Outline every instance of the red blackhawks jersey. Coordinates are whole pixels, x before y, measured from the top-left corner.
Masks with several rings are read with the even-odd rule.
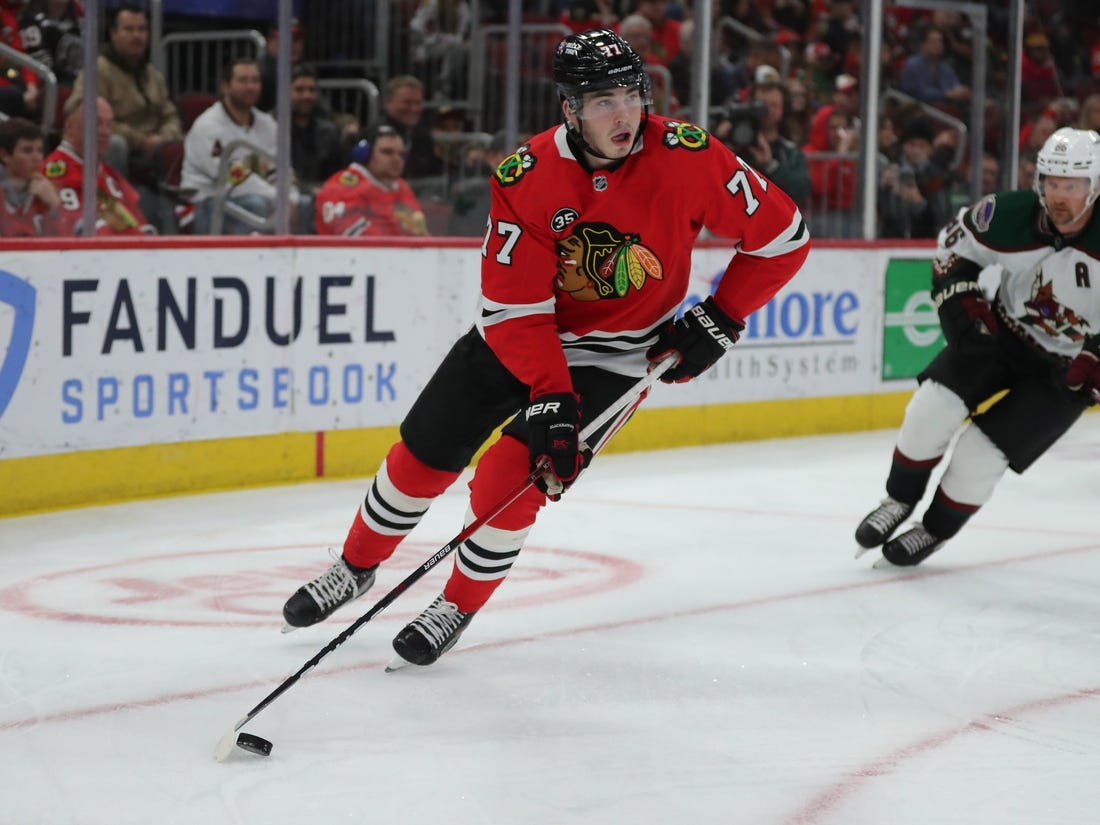
[[[97,184],[96,235],[155,234],[156,230],[148,222],[139,208],[139,196],[125,178],[105,163],[101,162]],[[83,160],[64,142],[46,158],[43,167],[45,175],[58,190],[61,203],[57,234],[66,235],[81,234]]]
[[[28,193],[23,192],[20,200],[8,199],[4,186],[0,186],[0,237],[6,238],[49,236],[57,233],[57,221],[55,216],[51,216],[45,204]]]
[[[564,125],[541,133],[503,160],[493,175],[490,220],[483,247],[482,284],[478,329],[502,363],[536,395],[573,390],[568,366],[596,366],[626,375],[642,376],[648,367],[644,352],[656,339],[657,328],[671,319],[688,292],[693,242],[703,227],[731,242],[735,252],[717,287],[714,300],[731,318],[742,319],[766,303],[800,268],[809,250],[809,233],[800,213],[789,197],[701,128],[686,122],[650,115],[636,150],[614,169],[588,171],[573,156]]]
[[[324,235],[367,236],[406,236],[427,234],[425,218],[419,202],[406,181],[401,178],[390,186],[378,180],[362,165],[354,163],[327,179],[315,198],[315,222],[317,234]]]

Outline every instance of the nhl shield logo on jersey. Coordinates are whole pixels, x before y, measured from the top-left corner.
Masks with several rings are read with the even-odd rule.
[[[665,121],[666,132],[663,137],[663,142],[668,149],[682,148],[691,151],[700,151],[708,147],[710,137],[708,132],[693,123],[674,121]]]
[[[606,223],[593,222],[577,224],[572,233],[557,242],[558,261],[555,287],[576,300],[585,302],[626,297],[630,289],[641,290],[648,278],[660,281],[663,277],[663,265],[651,250],[640,243],[640,236],[623,233]]]
[[[510,186],[518,183],[531,168],[536,164],[537,160],[526,145],[520,147],[512,154],[504,158],[493,174],[501,186]]]
[[[978,232],[985,232],[989,229],[995,210],[995,195],[990,194],[981,199],[971,210],[971,219]]]

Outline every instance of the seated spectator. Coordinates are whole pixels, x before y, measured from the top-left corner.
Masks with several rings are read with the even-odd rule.
[[[216,199],[223,193],[230,202],[265,220],[274,212],[276,185],[268,178],[274,171],[271,159],[276,153],[276,123],[272,116],[256,108],[260,93],[260,71],[256,60],[242,57],[234,60],[223,73],[220,99],[196,118],[185,139],[181,187],[195,190],[195,232],[209,235]],[[256,231],[256,227],[227,215],[222,230],[223,234],[248,234]],[[292,226],[294,222],[297,200],[297,191],[291,187]],[[229,145],[235,142],[245,143],[229,150]],[[223,164],[225,178],[219,177],[219,169]],[[229,160],[223,157],[230,150]]]
[[[1030,150],[1025,150],[1021,148],[1018,159],[1017,174],[1017,188],[1020,189],[1030,190],[1034,188],[1037,157],[1037,152]]]
[[[162,209],[157,194],[157,184],[165,175],[160,158],[167,145],[182,140],[181,122],[176,108],[169,96],[165,76],[148,60],[149,26],[146,12],[136,4],[124,3],[115,9],[108,23],[108,41],[96,61],[98,93],[109,102],[114,113],[114,138],[106,157],[108,163],[137,187],[145,213],[157,217]],[[73,97],[83,96],[84,78],[80,73],[73,86]]]
[[[691,85],[694,66],[694,21],[688,20],[682,23],[680,31],[680,51],[667,65],[672,79],[672,96],[682,105],[690,105],[692,90]],[[712,30],[712,47],[710,53],[710,85],[709,106],[720,106],[733,96],[737,90],[737,72],[734,66],[718,47],[720,33]]]
[[[113,113],[109,102],[100,96],[96,102],[96,142],[98,175],[97,179],[94,233],[86,232],[83,223],[83,189],[84,161],[80,153],[83,148],[83,100],[75,95],[66,102],[62,142],[44,161],[45,176],[58,191],[60,202],[58,235],[122,235],[157,234],[157,230],[145,217],[140,208],[138,194],[125,177],[111,167],[104,159],[113,129]]]
[[[407,176],[411,179],[421,179],[425,177],[442,177],[447,184],[460,175],[465,151],[465,143],[469,137],[470,124],[463,109],[451,106],[442,106],[436,112],[432,121],[431,136],[432,144],[430,157],[418,159],[415,168],[421,174],[415,175],[410,171]],[[410,163],[410,169],[415,167]]]
[[[0,215],[0,236],[9,238],[56,235],[60,206],[60,198],[58,193],[41,172],[44,154],[44,141],[40,128],[35,124],[23,118],[12,118],[0,123]]]
[[[418,75],[429,81],[434,99],[455,100],[465,97],[465,81],[472,21],[470,5],[464,0],[421,0],[409,24],[413,64]]]
[[[776,79],[755,84],[753,92],[753,100],[763,103],[768,107],[761,119],[755,142],[742,148],[738,147],[738,154],[775,183],[802,207],[808,206],[811,190],[811,184],[804,153],[800,147],[781,133],[780,129],[786,103],[784,87],[775,72]]]
[[[1047,35],[1041,32],[1033,32],[1025,38],[1020,67],[1021,96],[1024,101],[1043,101],[1063,96],[1063,92],[1056,65],[1050,50],[1050,41]]]
[[[38,78],[30,68],[7,62],[0,58],[0,113],[9,117],[25,117],[31,119],[39,112],[41,103]],[[0,0],[0,42],[21,53],[26,53],[19,28],[19,15],[24,5],[24,0]]]
[[[1100,94],[1091,94],[1082,103],[1080,112],[1076,128],[1100,132]]]
[[[416,197],[402,176],[407,150],[402,136],[391,127],[382,125],[371,131],[357,146],[354,160],[348,167],[329,178],[317,194],[315,203],[316,231],[320,235],[365,236],[422,236],[427,234],[425,216]]]
[[[680,48],[680,34],[681,22],[668,17],[666,2],[662,0],[639,0],[636,7],[636,13],[648,19],[652,27],[651,37],[653,42],[652,53],[662,65],[667,66],[671,60],[675,58]]]
[[[292,68],[290,90],[291,126],[290,143],[292,167],[301,190],[312,193],[326,180],[344,166],[345,162],[340,130],[334,122],[320,113],[318,106],[317,72],[310,64],[297,64]]]
[[[20,35],[27,54],[52,69],[60,88],[71,88],[82,65],[83,48],[82,41],[82,10],[76,0],[37,0],[28,4],[19,22]]]
[[[1000,180],[1000,162],[997,155],[987,150],[983,152],[982,162],[981,187],[981,195],[991,194],[1001,191]]]
[[[857,134],[861,125],[858,119],[859,101],[858,80],[850,74],[839,74],[834,81],[834,88],[830,104],[821,105],[813,115],[810,124],[809,140],[823,147],[827,128],[827,122],[834,111],[840,111],[851,121]]]
[[[599,28],[614,28],[619,19],[615,12],[611,0],[570,0],[560,14],[560,22],[568,27],[575,33],[580,33]]]
[[[922,102],[934,105],[960,104],[971,98],[971,89],[960,82],[953,68],[943,58],[945,47],[943,34],[937,27],[929,26],[923,31],[919,51],[906,60],[901,70],[899,81],[899,90]]]
[[[803,148],[811,183],[811,205],[806,219],[818,237],[847,238],[858,237],[860,221],[854,211],[857,178],[856,155],[859,136],[852,117],[841,109],[835,107],[824,124],[825,129],[812,133],[810,141]]]
[[[917,116],[906,122],[901,131],[899,163],[888,166],[880,178],[880,236],[890,238],[933,238],[951,217],[949,193],[950,176],[941,153],[933,153],[935,135],[931,123],[923,116]]]
[[[259,62],[261,83],[260,97],[256,105],[261,111],[270,112],[276,108],[278,86],[277,81],[279,34],[277,25],[273,25],[267,32],[265,50]],[[290,24],[291,33],[290,66],[302,63],[304,55],[304,31],[298,19],[291,19]]]
[[[494,134],[483,156],[484,167],[481,174],[471,175],[458,183],[451,189],[451,200],[454,209],[448,227],[448,234],[455,236],[482,236],[486,230],[491,196],[491,176],[503,161],[512,154],[512,147],[507,139],[507,133],[502,130]]]
[[[413,75],[398,75],[387,81],[384,89],[382,123],[394,129],[404,138],[408,152],[408,165],[404,174],[413,178],[434,174],[429,170],[434,164],[434,147],[429,128],[423,123],[424,99],[424,84]]]
[[[813,114],[809,89],[804,81],[797,77],[786,78],[784,82],[787,93],[787,105],[780,131],[791,140],[800,146],[808,141]]]

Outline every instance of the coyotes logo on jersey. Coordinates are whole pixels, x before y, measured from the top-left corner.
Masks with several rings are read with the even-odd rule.
[[[558,261],[555,287],[575,300],[585,302],[625,297],[631,287],[637,290],[642,289],[647,279],[662,280],[664,266],[649,248],[640,243],[640,236],[621,232],[607,223],[591,222],[577,224],[572,233],[557,242]]]
[[[1018,319],[1024,325],[1039,328],[1052,337],[1062,336],[1074,342],[1082,341],[1085,337],[1088,323],[1070,308],[1063,305],[1054,294],[1052,281],[1044,282],[1041,268],[1036,274],[1031,291],[1031,298],[1023,302],[1028,314]]]

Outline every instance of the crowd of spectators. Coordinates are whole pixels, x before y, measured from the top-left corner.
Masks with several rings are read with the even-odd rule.
[[[886,5],[879,87],[892,91],[876,124],[879,237],[931,237],[957,206],[971,198],[971,164],[980,164],[982,193],[1002,188],[1008,171],[1001,159],[1006,130],[1019,130],[1018,186],[1030,186],[1037,147],[1061,125],[1100,128],[1100,14],[1085,0],[1032,0],[1027,5],[1021,68],[1023,110],[1020,124],[1004,123],[1003,95],[1009,69],[1007,11],[989,3],[987,43],[975,43],[972,23],[957,11]],[[390,76],[375,78],[383,96],[377,123],[363,123],[347,113],[331,111],[321,92],[310,39],[298,20],[291,25],[289,209],[292,231],[325,234],[482,234],[488,209],[488,175],[514,148],[497,122],[475,132],[469,116],[469,66],[487,56],[471,52],[471,36],[480,24],[504,22],[508,3],[481,3],[479,21],[462,0],[394,0],[391,24],[403,37]],[[278,30],[269,24],[265,50],[255,58],[240,58],[227,65],[211,92],[212,105],[187,124],[161,71],[151,63],[148,7],[139,3],[108,3],[104,42],[97,59],[97,143],[100,166],[96,232],[247,233],[274,231]],[[863,25],[854,0],[720,0],[714,3],[707,121],[712,132],[797,200],[820,238],[861,236],[858,195]],[[0,40],[53,70],[65,100],[55,130],[43,130],[42,89],[35,74],[21,65],[0,64],[0,234],[7,236],[79,233],[80,186],[72,186],[73,169],[83,168],[77,125],[82,126],[82,3],[77,0],[0,0]],[[642,54],[654,78],[655,112],[689,118],[695,31],[691,4],[653,0],[561,0],[536,4],[527,22],[561,24],[574,32],[605,25],[616,29]],[[981,157],[970,159],[963,128],[971,128],[972,111],[980,112],[985,139]],[[978,48],[989,55],[986,89],[971,89],[971,70]]]

